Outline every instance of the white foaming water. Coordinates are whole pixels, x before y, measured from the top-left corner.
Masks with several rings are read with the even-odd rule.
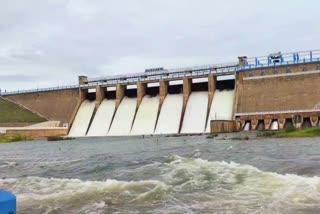
[[[179,184],[174,189],[184,188],[186,189],[191,188],[191,192],[194,193],[205,186],[207,190],[206,193],[213,197],[203,198],[190,205],[191,210],[196,209],[200,214],[202,209],[203,211],[214,210],[217,206],[216,212],[212,211],[211,213],[218,213],[223,206],[228,206],[228,208],[222,208],[229,213],[239,213],[239,208],[245,213],[271,213],[276,210],[280,210],[284,213],[300,213],[298,211],[310,209],[308,213],[311,213],[319,208],[320,198],[320,177],[305,177],[292,174],[286,174],[284,175],[271,172],[264,172],[252,166],[235,163],[220,162],[216,161],[212,162],[201,159],[188,159],[174,156],[169,164],[172,170],[163,176],[170,183]],[[233,196],[227,200],[224,196]],[[222,188],[225,184],[227,188]],[[254,200],[247,200],[250,199],[254,198]]]
[[[183,104],[183,94],[167,94],[167,95],[162,105],[160,114],[159,116],[155,134],[174,134],[179,132],[179,128],[180,124],[182,110]]]
[[[187,105],[185,112],[182,126],[181,133],[203,133],[205,130],[208,102],[208,92],[192,92],[189,97]]]
[[[277,121],[273,121],[271,124],[271,130],[278,130],[279,129],[278,124],[278,122]]]
[[[137,99],[135,98],[124,97],[121,102],[117,110],[108,135],[111,136],[121,136],[130,135],[130,133],[135,114],[136,110]]]
[[[153,195],[159,197],[160,194],[163,195],[171,190],[171,186],[160,181],[154,180],[133,181],[129,182],[109,179],[105,181],[84,181],[77,179],[62,179],[54,178],[32,177],[27,177],[20,179],[0,179],[0,184],[3,186],[11,186],[11,191],[18,192],[18,202],[20,210],[20,213],[34,213],[36,212],[29,211],[34,209],[38,211],[37,213],[59,213],[63,210],[68,211],[63,213],[105,213],[109,205],[115,205],[119,206],[132,203],[140,203],[146,201],[153,200]],[[80,208],[82,212],[78,212]]]
[[[251,126],[250,122],[246,122],[243,130],[246,131],[250,131],[251,127]]]
[[[232,120],[232,116],[234,97],[234,90],[216,90],[214,94],[208,119],[207,123],[206,132],[210,132],[210,121],[213,120]]]
[[[95,107],[95,101],[84,100],[79,109],[76,115],[69,133],[70,138],[71,137],[81,137],[85,136],[88,129],[89,124]]]
[[[89,130],[87,136],[106,136],[108,133],[111,124],[115,109],[116,104],[116,100],[110,100],[104,99],[100,105],[96,113]]]
[[[123,181],[108,179],[104,181],[85,181],[77,179],[65,179],[34,177],[0,179],[0,186],[13,192],[17,195],[19,213],[61,213],[62,209],[70,213],[79,213],[79,209],[85,213],[109,213],[111,207],[129,214],[132,209],[138,212],[151,210],[147,213],[181,213],[185,211],[189,213],[222,213],[236,213],[240,210],[244,213],[275,213],[280,210],[284,213],[318,213],[320,198],[320,177],[305,177],[292,174],[280,174],[262,171],[252,166],[231,162],[209,161],[198,158],[184,158],[174,155],[163,163],[153,164],[141,168],[142,172],[155,172],[159,180]]]
[[[159,106],[159,96],[151,97],[147,95],[145,95],[139,107],[131,132],[132,135],[144,135],[153,134],[154,132],[155,127],[157,119]]]

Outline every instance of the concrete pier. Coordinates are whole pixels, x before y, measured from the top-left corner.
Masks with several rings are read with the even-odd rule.
[[[278,120],[279,128],[280,130],[284,129],[286,123],[286,119],[284,118],[279,118]]]
[[[312,127],[317,127],[318,126],[319,118],[320,117],[312,116],[314,117],[310,117],[310,121],[312,125]]]
[[[184,115],[186,108],[189,97],[191,93],[192,79],[190,78],[184,77],[183,80],[183,106],[181,116],[181,118],[179,132],[180,132],[182,127],[184,116]]]
[[[271,125],[272,121],[272,119],[271,118],[267,118],[265,119],[264,120],[265,129],[264,127],[265,130],[270,130]]]
[[[101,103],[105,97],[106,88],[105,87],[97,86],[96,89],[96,104],[95,109],[97,110]]]
[[[211,107],[212,102],[216,88],[216,85],[217,77],[212,74],[209,74],[208,77],[208,110],[207,117],[208,117]]]
[[[251,121],[251,130],[257,130],[258,122],[260,122],[256,119],[252,120]]]
[[[161,107],[163,103],[168,92],[169,82],[169,81],[160,80],[159,84],[160,84],[159,88],[160,87],[159,91],[160,95],[160,107]]]
[[[126,85],[122,85],[118,84],[116,86],[116,109],[118,108],[122,100],[125,95]]]
[[[147,83],[143,83],[139,82],[137,84],[137,107],[138,109],[140,105],[144,96],[145,96],[147,87]]]

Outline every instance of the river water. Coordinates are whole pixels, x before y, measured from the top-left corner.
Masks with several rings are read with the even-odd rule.
[[[138,137],[116,138],[86,138],[69,141],[53,142],[38,141],[7,144],[0,144],[0,189],[6,189],[17,195],[18,213],[69,213],[231,213],[274,213],[320,213],[320,139],[273,139],[240,141],[208,139],[203,136],[192,137],[154,137],[144,138]]]

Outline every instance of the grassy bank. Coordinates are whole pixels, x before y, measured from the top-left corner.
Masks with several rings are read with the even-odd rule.
[[[0,110],[1,108],[0,115],[0,123],[17,123],[21,122],[34,123],[38,123],[46,121],[47,120],[37,115],[27,109],[21,107],[17,105],[16,104],[2,98],[0,98]]]
[[[289,138],[308,137],[320,137],[320,127],[313,127],[315,128],[301,129],[296,129],[292,128],[279,131],[264,132],[260,134],[259,133],[259,137],[265,137],[284,138]]]
[[[76,138],[69,137],[55,136],[50,136],[52,137],[48,137],[47,140],[48,141],[57,141],[68,140],[72,140]]]
[[[27,141],[32,140],[32,139],[25,136],[16,134],[12,135],[8,134],[1,134],[0,132],[0,143],[7,143],[14,142],[23,141]]]

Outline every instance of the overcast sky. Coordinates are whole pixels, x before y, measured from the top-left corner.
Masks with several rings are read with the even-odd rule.
[[[288,52],[303,50],[319,49],[320,27],[320,0],[299,1],[295,0],[266,0],[262,1],[236,0],[159,0],[155,1],[151,0],[51,0],[0,0],[0,89],[9,91],[13,90],[56,86],[60,85],[77,84],[77,76],[82,75],[93,77],[117,74],[143,72],[145,68],[162,66],[167,68],[182,67],[192,65],[210,64],[237,61],[237,56],[247,55],[248,57],[264,55],[277,51]]]

